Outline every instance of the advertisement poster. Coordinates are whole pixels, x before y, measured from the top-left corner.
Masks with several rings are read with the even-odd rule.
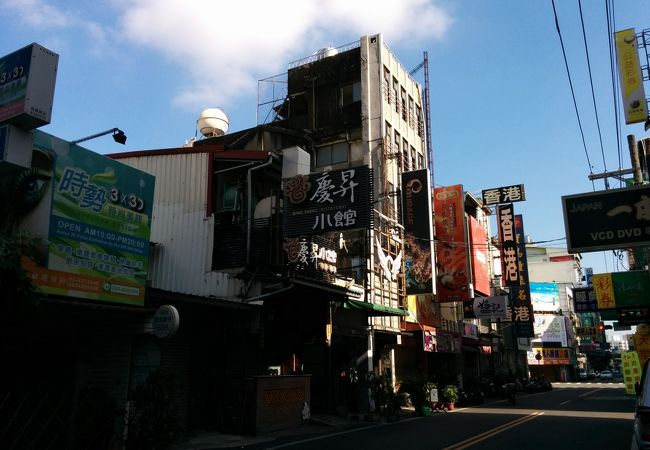
[[[407,294],[431,294],[435,292],[435,285],[433,281],[432,209],[431,194],[428,168],[414,171],[402,172],[402,199],[404,234],[404,259],[406,290]]]
[[[44,195],[42,201],[49,204],[49,227],[47,231],[48,243],[46,261],[25,261],[25,266],[36,285],[46,293],[95,300],[133,305],[143,305],[148,267],[149,243],[154,186],[153,176],[68,142],[34,130],[34,161],[51,161],[49,174],[46,167],[40,168],[40,176],[50,196]]]
[[[469,300],[469,274],[467,244],[465,229],[465,217],[463,199],[463,189],[462,185],[434,188],[435,232],[437,297],[439,302],[457,302]]]
[[[543,282],[530,282],[530,292],[532,305],[534,311],[547,312],[554,312],[560,309],[559,290],[557,283]]]

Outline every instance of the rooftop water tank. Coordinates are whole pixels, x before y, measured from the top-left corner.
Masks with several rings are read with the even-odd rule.
[[[228,116],[219,108],[208,108],[202,112],[197,120],[197,127],[203,136],[208,137],[222,136],[227,132],[229,124]]]

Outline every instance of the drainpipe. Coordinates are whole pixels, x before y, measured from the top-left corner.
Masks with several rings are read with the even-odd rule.
[[[252,172],[263,168],[268,166],[272,164],[273,158],[270,154],[268,161],[258,166],[252,168],[248,170],[247,175],[247,195],[248,199],[247,206],[247,232],[246,255],[246,264],[248,265],[250,262],[251,235],[252,223],[253,215],[254,211],[251,204],[252,200]]]

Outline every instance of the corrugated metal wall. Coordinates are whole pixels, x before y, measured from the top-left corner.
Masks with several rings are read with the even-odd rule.
[[[153,250],[149,268],[151,287],[173,292],[202,296],[214,296],[219,298],[236,300],[240,290],[240,282],[230,274],[211,271],[214,225],[214,218],[206,216],[208,196],[208,153],[189,153],[168,155],[142,156],[120,159],[121,162],[156,176],[151,238],[151,242],[158,244]]]

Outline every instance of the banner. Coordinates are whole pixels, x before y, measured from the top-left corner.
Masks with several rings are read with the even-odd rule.
[[[614,33],[617,56],[617,62],[621,92],[621,97],[625,114],[626,124],[631,124],[645,121],[648,117],[648,113],[646,99],[643,82],[643,77],[640,65],[635,29],[631,28]]]
[[[456,302],[469,300],[469,274],[467,244],[465,233],[465,218],[462,185],[454,185],[434,189],[435,230],[436,236],[435,246],[436,250],[436,272],[437,298],[439,302]]]
[[[404,226],[404,260],[406,289],[407,295],[418,294],[435,294],[435,288],[433,270],[434,266],[432,230],[432,205],[429,173],[428,169],[422,169],[402,173],[402,222]]]

